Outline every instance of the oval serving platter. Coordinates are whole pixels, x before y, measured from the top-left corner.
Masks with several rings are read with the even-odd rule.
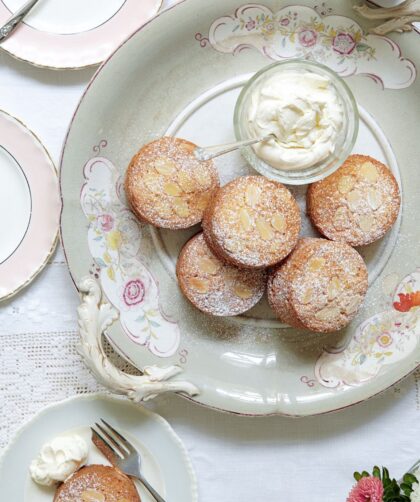
[[[191,381],[200,391],[193,399],[200,404],[240,414],[305,416],[337,410],[364,400],[387,388],[414,370],[419,362],[420,270],[418,260],[419,227],[416,218],[419,188],[417,168],[420,98],[420,82],[416,80],[420,40],[416,33],[383,37],[367,34],[369,25],[354,13],[350,2],[336,2],[319,7],[308,1],[293,5],[272,0],[263,5],[235,0],[186,0],[163,12],[128,39],[99,70],[83,97],[72,122],[63,152],[61,178],[63,202],[62,237],[71,274],[76,284],[86,275],[97,277],[109,302],[119,311],[119,319],[106,333],[117,351],[140,369],[150,365],[183,367],[178,379]],[[321,335],[289,328],[275,319],[264,300],[244,316],[222,319],[210,318],[195,310],[180,294],[173,272],[180,247],[200,227],[181,232],[160,231],[138,223],[127,207],[121,181],[132,155],[145,143],[164,134],[178,135],[204,146],[233,141],[233,109],[240,90],[249,77],[272,61],[297,57],[318,60],[345,77],[357,100],[362,121],[354,152],[368,154],[388,164],[399,181],[403,195],[402,213],[393,229],[379,242],[359,250],[368,264],[370,288],[363,308],[347,330],[331,335]],[[238,153],[217,160],[222,183],[252,170]],[[304,212],[305,187],[292,188]],[[308,221],[304,218],[303,235],[316,235]]]

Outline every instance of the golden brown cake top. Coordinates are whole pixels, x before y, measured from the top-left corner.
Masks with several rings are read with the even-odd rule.
[[[212,161],[201,162],[196,159],[193,153],[196,145],[180,138],[163,137],[144,146],[133,158],[127,170],[125,182],[125,187],[128,200],[135,214],[142,220],[158,227],[174,229],[189,227],[201,221],[203,213],[213,192],[219,185],[219,181],[216,169]]]
[[[298,327],[302,327],[319,332],[337,331],[347,325],[354,316],[362,303],[368,287],[368,273],[362,257],[351,247],[345,243],[335,242],[324,239],[305,238],[300,240],[295,249],[285,262],[276,269],[272,274],[269,281],[269,299],[272,306],[284,320]]]
[[[116,468],[102,465],[90,465],[84,467],[75,473],[62,484],[58,488],[54,498],[54,502],[140,502],[140,497],[132,480]]]
[[[265,289],[265,272],[258,270],[242,270],[221,261],[212,253],[205,241],[202,232],[187,242],[181,252],[177,265],[177,275],[181,289],[186,297],[200,310],[208,314],[216,316],[231,316],[240,314],[252,308],[261,298]]]
[[[399,188],[394,176],[388,167],[382,163],[368,156],[360,155],[351,155],[337,171],[323,180],[310,186],[308,192],[308,211],[312,221],[323,235],[331,239],[348,243],[353,246],[365,245],[375,241],[384,235],[390,228],[397,218],[400,206],[400,199]]]
[[[278,182],[269,180],[262,176],[244,176],[234,180],[218,190],[206,210],[203,222],[206,238],[212,248],[218,255],[239,266],[252,268],[265,267],[273,265],[285,257],[293,248],[297,241],[301,225],[300,211],[294,198],[288,189]]]

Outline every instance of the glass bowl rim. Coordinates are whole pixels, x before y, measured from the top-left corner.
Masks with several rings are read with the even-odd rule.
[[[348,119],[348,124],[353,122],[353,128],[350,140],[346,151],[341,152],[336,158],[331,167],[325,171],[322,171],[322,164],[328,164],[333,156],[333,154],[321,161],[321,167],[316,167],[313,173],[314,165],[303,170],[313,170],[307,173],[297,170],[282,170],[272,166],[262,159],[257,156],[250,146],[240,149],[245,158],[256,171],[270,179],[291,185],[302,185],[312,183],[321,180],[335,172],[342,164],[351,153],[356,141],[359,130],[359,112],[357,102],[349,86],[342,77],[333,70],[325,65],[317,62],[298,58],[293,58],[283,61],[277,61],[265,66],[254,74],[244,85],[236,101],[234,112],[234,128],[235,136],[237,141],[248,139],[240,134],[241,128],[239,117],[242,103],[252,87],[262,76],[279,67],[288,67],[298,69],[315,69],[328,75],[333,83],[342,101],[345,100],[343,94],[347,97],[354,120]],[[249,157],[253,157],[258,162],[252,162]],[[248,155],[244,152],[253,152]],[[296,176],[290,175],[296,172]]]

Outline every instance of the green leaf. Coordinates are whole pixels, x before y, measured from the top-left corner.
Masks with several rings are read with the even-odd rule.
[[[358,52],[362,52],[366,51],[370,49],[370,46],[366,44],[362,43],[360,43],[356,45],[356,49]]]
[[[381,474],[380,470],[378,466],[374,466],[373,471],[373,476],[377,478],[381,479]]]
[[[353,474],[355,480],[358,481],[362,478],[362,475],[358,472],[354,472],[354,476]]]
[[[406,473],[403,478],[404,483],[413,484],[418,482],[417,477],[410,473]]]
[[[362,473],[362,477],[369,477],[370,475],[367,471],[363,471]]]
[[[413,490],[410,484],[403,483],[400,485],[400,489],[404,492],[405,495],[409,495]]]

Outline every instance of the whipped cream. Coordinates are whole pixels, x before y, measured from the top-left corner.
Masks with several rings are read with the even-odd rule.
[[[272,133],[276,134],[277,139],[271,139],[253,146],[256,155],[274,167],[286,170],[300,169],[312,166],[328,157],[334,150],[336,141],[344,120],[343,108],[338,95],[329,78],[310,72],[299,72],[291,70],[280,72],[257,85],[250,98],[250,105],[246,115],[248,131],[251,137],[259,137]]]
[[[85,441],[78,434],[67,434],[69,435],[58,436],[43,445],[37,457],[30,463],[30,473],[33,480],[40,485],[51,486],[59,482],[65,481],[68,477],[86,463],[88,452],[88,447]]]

